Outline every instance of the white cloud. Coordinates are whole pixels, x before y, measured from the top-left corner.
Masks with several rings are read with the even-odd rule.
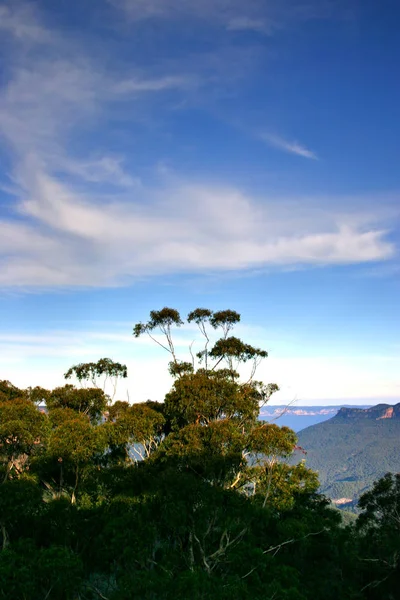
[[[31,152],[44,158],[53,155],[54,151],[63,140],[62,136],[73,127],[87,119],[94,119],[99,111],[98,93],[104,83],[100,74],[83,61],[59,60],[49,60],[45,59],[28,65],[15,67],[12,78],[0,92],[0,132],[17,154],[25,156]]]
[[[292,205],[268,193],[257,198],[246,192],[224,185],[218,186],[154,175],[153,185],[144,185],[129,169],[123,157],[108,152],[79,156],[71,150],[71,141],[76,133],[89,142],[94,129],[101,130],[110,114],[118,114],[129,106],[129,118],[134,120],[138,97],[146,97],[146,107],[151,99],[169,90],[185,90],[199,84],[198,76],[171,74],[127,68],[113,72],[103,69],[80,48],[61,38],[54,59],[55,47],[32,58],[26,54],[12,66],[11,76],[0,91],[0,136],[7,142],[13,160],[12,189],[15,199],[14,212],[0,220],[0,284],[11,287],[104,286],[121,285],[139,277],[163,274],[190,272],[231,271],[276,266],[344,264],[383,260],[393,256],[395,249],[375,213],[367,216],[365,207],[353,214],[342,210],[316,211],[308,201],[292,199]],[[131,3],[139,10],[172,10],[176,3],[155,2]],[[281,141],[285,149],[309,158],[316,156],[305,148]],[[212,9],[212,2],[198,5],[198,10]],[[189,5],[183,2],[175,5],[183,9]],[[113,192],[106,191],[112,185]]]
[[[198,80],[192,76],[178,75],[163,75],[155,78],[132,76],[119,78],[112,74],[103,72],[97,64],[85,57],[67,56],[61,59],[44,58],[14,69],[13,77],[0,92],[0,131],[15,150],[26,155],[30,149],[48,158],[53,154],[56,143],[65,142],[65,135],[78,126],[88,128],[104,116],[106,110],[111,106],[117,106],[121,102],[130,101],[139,95],[156,95],[170,89],[186,89],[198,84]]]
[[[274,135],[270,134],[262,134],[260,137],[269,144],[273,146],[286,152],[294,154],[305,158],[317,160],[318,158],[316,154],[312,151],[307,148],[296,141],[289,141],[279,136]]]
[[[367,227],[362,214],[358,226],[355,214],[349,215],[347,224],[345,214],[325,213],[315,214],[301,203],[288,207],[268,198],[258,202],[234,189],[212,188],[176,182],[171,188],[166,184],[158,189],[139,188],[138,199],[127,198],[108,202],[94,194],[81,194],[44,171],[33,161],[20,168],[19,180],[21,187],[18,208],[25,221],[0,222],[1,249],[4,257],[0,279],[2,285],[40,286],[63,285],[94,286],[117,285],[136,277],[160,274],[244,269],[273,265],[307,264],[311,265],[344,264],[383,260],[394,254],[394,246],[385,239],[385,232],[369,222]],[[285,220],[289,209],[291,214],[290,221]]]
[[[110,183],[117,187],[127,188],[136,187],[140,187],[141,183],[138,178],[126,172],[123,157],[105,155],[99,158],[95,158],[84,160],[80,160],[69,157],[59,157],[58,162],[64,171],[76,176],[84,181],[95,184],[104,183]]]
[[[17,0],[7,2],[7,0],[0,8],[0,31],[10,34],[18,40],[24,42],[47,43],[53,40],[53,34],[41,24],[37,14],[32,4],[24,3]]]

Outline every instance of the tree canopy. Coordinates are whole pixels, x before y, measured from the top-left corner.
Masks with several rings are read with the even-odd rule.
[[[126,366],[108,359],[74,365],[64,375],[77,381],[52,390],[37,388],[20,389],[7,381],[0,381],[0,599],[122,600],[197,599],[352,600],[397,598],[399,578],[399,475],[387,475],[359,500],[361,513],[355,524],[343,526],[340,515],[318,491],[318,477],[303,460],[296,465],[289,462],[298,442],[293,430],[260,420],[260,409],[279,388],[274,382],[266,384],[255,379],[257,367],[269,354],[232,334],[241,317],[233,310],[194,309],[184,320],[176,309],[165,308],[151,312],[148,320],[133,327],[134,337],[149,335],[167,354],[174,383],[162,402],[150,401],[132,404],[104,393],[107,377],[114,383],[127,377]],[[178,356],[173,329],[196,326],[202,339],[202,349],[194,355],[192,343],[189,348],[190,359]],[[245,377],[239,376],[251,361]],[[45,413],[37,407],[45,401]]]

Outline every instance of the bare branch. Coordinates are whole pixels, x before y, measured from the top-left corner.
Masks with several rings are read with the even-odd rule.
[[[171,352],[170,348],[167,347],[161,343],[148,332],[150,331],[147,331],[147,333],[152,340],[168,352],[172,353]]]
[[[193,344],[195,343],[195,340],[193,340],[190,345],[189,348],[190,354],[191,354],[193,369],[194,371],[195,365],[195,358],[192,351]]]
[[[297,400],[297,396],[295,396],[285,407],[280,414],[272,419],[271,418],[271,422],[275,421],[282,417]]]
[[[263,550],[263,554],[268,554],[266,553],[274,552],[273,556],[275,556],[281,549],[283,547],[289,544],[298,543],[296,542],[302,541],[307,538],[313,536],[319,535],[327,530],[324,527],[323,529],[317,532],[311,532],[300,538],[296,539],[294,538],[286,541],[276,546],[270,548],[264,551]]]

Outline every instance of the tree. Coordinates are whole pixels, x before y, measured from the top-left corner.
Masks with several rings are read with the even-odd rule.
[[[45,416],[37,410],[36,406],[29,401],[23,398],[15,398],[10,400],[0,401],[0,465],[3,475],[3,481],[7,481],[12,476],[19,476],[24,470],[28,457],[39,450],[44,442],[47,434],[47,420]]]
[[[64,386],[56,388],[50,393],[46,402],[49,412],[59,408],[67,408],[85,415],[88,415],[92,422],[97,422],[104,412],[106,408],[108,400],[103,390],[95,387],[78,389],[70,383]]]
[[[214,360],[211,370],[215,370],[224,360],[231,373],[231,377],[235,377],[235,369],[240,365],[250,360],[254,362],[249,380],[252,379],[261,360],[267,357],[267,352],[244,343],[238,338],[232,336],[228,337],[229,333],[240,320],[240,314],[231,310],[226,310],[214,312],[205,308],[197,308],[189,313],[187,317],[187,323],[196,323],[205,340],[204,349],[196,354],[200,364],[204,361],[205,370],[208,371],[210,358]],[[176,309],[165,307],[158,311],[150,311],[150,320],[146,323],[137,323],[133,329],[133,334],[137,337],[146,334],[171,355],[170,372],[173,376],[182,376],[195,371],[195,357],[192,351],[193,341],[189,347],[192,362],[178,360],[173,340],[172,331],[172,326],[181,327],[184,323],[180,314]],[[208,323],[215,330],[222,330],[222,337],[216,341],[209,351],[210,336],[207,327]],[[161,342],[153,333],[156,329],[165,337],[165,343]]]
[[[176,364],[178,362],[176,356],[174,344],[173,344],[171,328],[174,325],[178,327],[184,324],[179,313],[176,309],[165,307],[159,311],[153,310],[150,313],[150,320],[146,323],[137,323],[134,327],[133,332],[136,338],[145,333],[158,344],[170,353],[172,357],[172,362]],[[153,332],[157,329],[162,333],[166,340],[166,344],[161,343],[158,339],[154,337]]]
[[[115,447],[122,446],[125,450],[125,458],[132,456],[134,461],[143,460],[151,455],[156,449],[163,439],[165,419],[161,412],[154,409],[144,403],[136,404],[132,406],[125,402],[118,402],[110,408],[106,428],[109,439],[110,446]]]
[[[90,469],[96,456],[101,455],[106,450],[106,437],[104,428],[101,426],[94,427],[90,424],[89,419],[81,415],[76,415],[75,418],[67,418],[59,423],[57,427],[53,429],[50,435],[47,451],[48,455],[58,462],[60,469],[60,480],[59,487],[61,491],[66,485],[71,494],[71,504],[75,503],[79,484],[87,469]]]
[[[12,545],[0,554],[0,600],[20,600],[46,598],[64,600],[72,600],[76,598],[82,584],[83,574],[82,563],[78,556],[69,549],[56,546],[48,548],[38,548],[28,539],[23,539]]]
[[[189,464],[191,469],[209,481],[217,483],[218,473],[221,474],[221,485],[239,487],[249,493],[249,482],[255,487],[256,481],[262,476],[263,468],[248,467],[253,454],[263,452],[269,454],[273,451],[278,455],[277,447],[268,447],[268,432],[276,426],[265,425],[263,430],[264,436],[262,445],[258,418],[260,408],[279,387],[275,384],[265,385],[252,379],[259,361],[267,357],[267,352],[244,342],[238,338],[229,335],[235,324],[240,321],[240,315],[234,311],[228,310],[213,312],[209,309],[199,308],[189,313],[187,321],[196,323],[205,339],[205,349],[198,354],[200,365],[196,371],[194,361],[190,364],[179,360],[173,350],[172,325],[182,326],[183,322],[179,313],[175,309],[165,308],[160,311],[152,311],[150,320],[146,325],[138,324],[134,327],[135,337],[152,330],[161,324],[161,330],[167,338],[167,344],[163,345],[174,357],[169,369],[176,370],[177,377],[170,392],[166,395],[164,413],[172,431],[154,457],[164,460],[178,459]],[[237,367],[249,360],[254,361],[250,378],[245,382],[240,382]],[[208,346],[211,339],[207,329],[207,323],[215,330],[222,329],[222,337],[216,340],[209,351]],[[290,452],[285,445],[285,456],[293,450],[296,439],[294,435],[288,438]],[[259,447],[255,449],[257,430]],[[288,436],[284,430],[282,437]]]
[[[46,403],[50,396],[50,391],[46,389],[39,386],[33,388],[29,387],[25,390],[23,395],[31,402],[37,405],[44,403]]]
[[[123,378],[127,378],[127,369],[126,365],[116,362],[115,362],[108,358],[103,358],[96,362],[82,363],[72,366],[64,375],[65,379],[70,379],[74,377],[78,380],[80,384],[86,384],[90,383],[95,388],[100,387],[105,394],[107,383],[110,383],[112,387],[112,394],[111,399],[114,399],[119,379]],[[103,378],[102,384],[101,386],[99,379]]]
[[[210,371],[200,370],[195,373],[185,374],[175,381],[171,391],[165,396],[165,413],[175,427],[181,427],[190,424],[206,425],[213,421],[225,418],[236,418],[239,422],[249,419],[253,420],[257,418],[259,410],[259,395],[257,387],[251,384],[242,384],[237,381],[237,377],[233,378],[230,372],[224,370],[218,371]]]
[[[400,474],[387,473],[384,477],[377,481],[371,490],[362,495],[359,501],[359,507],[362,511],[357,520],[356,527],[360,537],[360,551],[363,568],[363,590],[367,598],[377,600],[384,597],[390,600],[395,600],[398,596],[400,581]]]
[[[42,491],[35,479],[24,473],[20,478],[7,480],[0,485],[0,524],[3,550],[8,546],[11,540],[16,539],[20,535],[24,536],[31,526],[32,521],[42,508]]]
[[[8,527],[13,518],[4,505],[4,495],[9,496],[10,487],[5,487],[10,479],[19,479],[28,468],[28,461],[31,455],[39,450],[43,444],[47,435],[46,419],[31,402],[23,398],[13,397],[0,402],[0,473],[2,477],[2,485],[0,485],[0,505],[3,504],[0,514],[0,523],[3,549],[8,545],[9,538]],[[10,389],[14,392],[13,385]]]
[[[0,401],[11,400],[17,398],[22,398],[24,395],[24,391],[15,386],[7,380],[2,380],[0,383]]]

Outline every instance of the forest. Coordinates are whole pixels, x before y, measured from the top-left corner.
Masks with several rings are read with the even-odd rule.
[[[320,490],[332,499],[344,498],[352,500],[350,504],[346,504],[346,510],[352,510],[358,513],[358,501],[361,495],[371,487],[374,481],[378,480],[387,472],[400,473],[400,454],[399,450],[400,430],[400,419],[395,415],[391,418],[381,418],[384,408],[372,418],[365,418],[364,411],[356,409],[353,418],[342,417],[340,413],[332,419],[300,431],[298,435],[300,445],[307,449],[307,465],[317,471],[320,485]]]
[[[396,600],[400,586],[400,474],[387,474],[360,497],[358,518],[347,524],[328,499],[319,493],[318,475],[307,467],[307,456],[295,465],[290,459],[294,452],[302,452],[293,430],[260,420],[260,410],[278,389],[277,384],[257,381],[257,367],[269,354],[232,334],[241,317],[235,310],[213,311],[202,308],[192,310],[184,321],[197,327],[204,345],[189,361],[179,359],[174,343],[174,330],[185,324],[176,309],[151,310],[149,320],[133,327],[134,337],[149,335],[168,355],[173,384],[163,402],[131,403],[118,399],[118,384],[127,377],[127,366],[107,358],[75,365],[65,373],[66,385],[50,390],[38,387],[20,389],[8,381],[0,381],[0,598],[14,600],[128,600],[199,599],[234,600]]]

